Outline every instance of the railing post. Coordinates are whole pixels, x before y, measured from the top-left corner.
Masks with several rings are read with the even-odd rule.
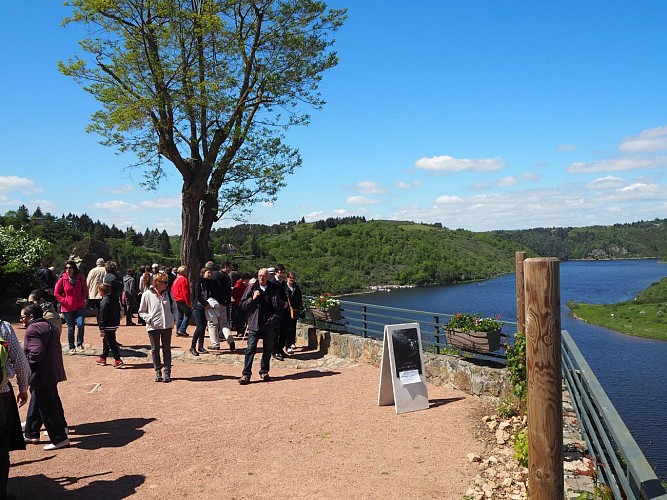
[[[362,334],[363,338],[367,338],[367,306],[363,305],[365,306],[362,306],[362,321],[363,319],[362,326]]]
[[[555,258],[531,258],[524,261],[526,309],[525,320],[526,333],[528,408],[529,484],[529,497],[533,500],[554,500],[564,498],[563,447],[562,381],[561,372],[561,337],[559,261]]]
[[[516,310],[517,332],[520,333],[525,334],[525,301],[524,278],[524,267],[523,265],[526,258],[526,252],[516,252],[515,257],[516,281]]]
[[[439,316],[435,315],[434,318],[435,340],[436,338],[436,354],[440,354],[440,331],[439,320]]]

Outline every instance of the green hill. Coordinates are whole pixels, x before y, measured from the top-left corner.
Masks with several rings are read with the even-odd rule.
[[[366,221],[355,219],[324,228],[316,223],[287,224],[277,232],[266,233],[247,225],[246,241],[240,242],[238,228],[217,230],[213,236],[214,248],[235,248],[242,268],[265,266],[281,263],[297,272],[299,281],[309,293],[331,292],[337,294],[366,290],[370,285],[427,285],[483,279],[514,271],[515,251],[522,249],[518,245],[489,235],[460,230],[450,230],[439,226],[395,221]]]

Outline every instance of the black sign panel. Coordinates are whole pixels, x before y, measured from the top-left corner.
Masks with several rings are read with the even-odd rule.
[[[396,372],[396,377],[400,377],[400,372],[414,370],[418,370],[418,374],[422,374],[421,359],[419,349],[418,329],[414,328],[407,329],[397,329],[392,332],[392,341]]]

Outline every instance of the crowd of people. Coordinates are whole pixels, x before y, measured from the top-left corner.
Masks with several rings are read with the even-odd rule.
[[[238,272],[228,260],[217,267],[213,261],[206,262],[192,288],[184,266],[172,268],[155,264],[127,270],[122,279],[116,262],[100,258],[85,277],[74,260],[67,260],[59,277],[54,272],[51,259],[44,259],[35,275],[38,287],[30,293],[20,315],[25,331],[22,348],[10,323],[0,320],[0,365],[2,369],[0,392],[0,499],[5,495],[9,469],[9,450],[25,449],[25,443],[39,443],[42,425],[50,442],[43,449],[54,450],[69,446],[69,429],[57,385],[66,380],[61,339],[63,324],[67,327],[68,353],[75,354],[84,351],[86,309],[96,311],[98,329],[103,342],[102,353],[95,363],[104,366],[111,355],[114,369],[124,367],[116,334],[124,315],[126,326],[144,325],[149,337],[156,382],[171,382],[171,341],[174,328],[178,337],[190,337],[188,330],[192,318],[194,323],[189,352],[193,357],[222,349],[221,342],[226,342],[231,353],[235,351],[235,334],[247,338],[244,365],[238,383],[244,386],[250,382],[253,362],[260,338],[263,344],[259,378],[268,382],[271,358],[281,361],[295,352],[296,325],[303,309],[303,297],[294,272],[287,272],[284,265],[259,269],[254,275]],[[18,408],[29,401],[26,420],[21,423]],[[11,381],[15,378],[18,392],[15,396]],[[209,345],[204,342],[208,333]]]

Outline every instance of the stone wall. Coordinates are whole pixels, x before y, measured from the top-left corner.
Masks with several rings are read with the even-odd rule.
[[[427,381],[435,385],[446,385],[483,398],[495,401],[510,388],[508,372],[506,368],[491,367],[478,362],[449,355],[440,355],[424,353],[424,361]],[[301,324],[298,328],[298,336],[307,339],[309,349],[319,349],[322,353],[366,363],[379,367],[382,359],[382,341],[358,336],[353,334],[332,332]]]

